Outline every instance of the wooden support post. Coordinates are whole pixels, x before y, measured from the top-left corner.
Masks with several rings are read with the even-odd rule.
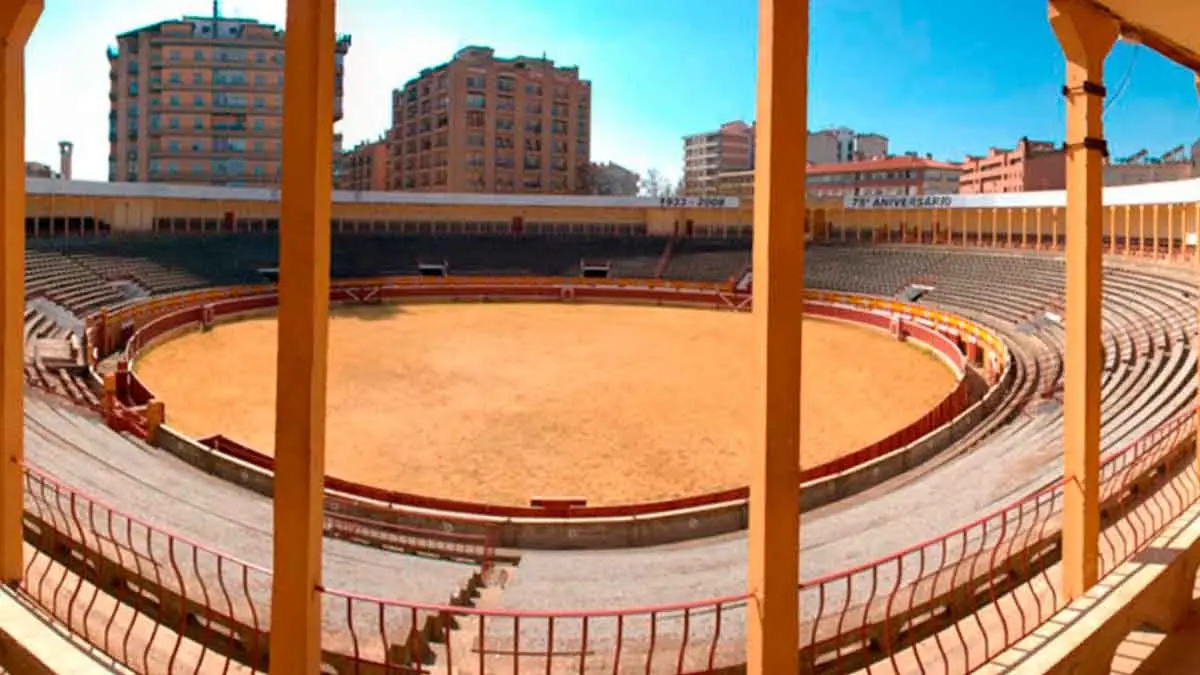
[[[1145,204],[1138,204],[1138,235],[1139,233],[1137,250],[1140,257],[1145,255]]]
[[[1100,416],[1102,357],[1101,309],[1102,274],[1103,104],[1103,63],[1118,35],[1118,26],[1111,18],[1083,0],[1050,0],[1049,19],[1067,60],[1066,129],[1067,254],[1066,259],[1066,345],[1064,424],[1064,460],[1065,488],[1063,518],[1063,592],[1067,602],[1081,596],[1098,581]]]
[[[1173,260],[1175,254],[1174,237],[1175,210],[1176,204],[1168,204],[1166,208],[1166,223],[1167,247],[1166,256],[1168,260]]]
[[[1151,250],[1151,257],[1157,258],[1159,254],[1159,248],[1160,212],[1158,203],[1151,206],[1152,211],[1151,224],[1152,229],[1151,236],[1152,245]]]
[[[25,186],[25,104],[24,65],[25,47],[43,9],[43,0],[7,0],[0,4],[0,32],[4,38],[0,53],[0,86],[3,98],[0,108],[0,207],[4,224],[0,231],[0,322],[3,331],[0,337],[0,471],[0,581],[11,584],[20,581],[24,572],[23,531],[24,496],[24,357],[23,340],[26,191]]]
[[[151,400],[146,405],[146,442],[157,447],[159,436],[160,427],[165,423],[165,407],[163,401]]]
[[[1197,279],[1200,282],[1200,201],[1193,206],[1193,213],[1192,230],[1195,234],[1195,242],[1193,249]],[[1200,478],[1200,390],[1198,388],[1195,426],[1196,440],[1196,451],[1192,466],[1198,478]],[[1197,305],[1197,334],[1194,348],[1200,351],[1200,305]],[[1183,227],[1184,251],[1186,251],[1188,229],[1185,222]],[[1198,96],[1200,94],[1200,72],[1195,75],[1195,84]],[[1200,372],[1197,372],[1196,379],[1200,383]]]
[[[750,486],[748,591],[752,596],[747,617],[747,675],[770,675],[799,672],[799,569],[800,389],[805,243],[795,225],[805,212],[805,191],[793,187],[805,184],[807,128],[808,3],[791,0],[759,0],[757,171],[755,177],[753,264],[754,268],[753,309],[758,341],[757,366],[765,382],[758,403],[756,445]]]
[[[274,505],[274,569],[271,606],[270,675],[318,675],[321,671],[321,569],[329,277],[334,64],[336,0],[289,0],[285,41],[283,160],[281,199],[275,452],[276,462]]]

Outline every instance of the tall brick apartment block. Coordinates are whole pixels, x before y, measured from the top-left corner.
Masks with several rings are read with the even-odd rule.
[[[223,18],[215,13],[210,17],[189,17],[161,22],[117,36],[118,47],[110,48],[109,181],[198,183],[224,185],[258,185],[279,183],[281,169],[284,32],[274,26],[251,20]],[[344,57],[350,46],[350,36],[340,36],[336,43],[335,121],[342,118]]]
[[[577,67],[561,67],[546,58],[497,58],[491,48],[469,46],[459,51],[450,62],[422,71],[419,76],[393,92],[393,127],[391,131],[391,189],[408,191],[566,194],[584,192],[590,157],[591,107],[591,83],[580,79]]]

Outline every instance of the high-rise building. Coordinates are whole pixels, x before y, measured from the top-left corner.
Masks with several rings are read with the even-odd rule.
[[[384,191],[389,189],[390,176],[389,171],[388,142],[384,137],[374,141],[361,143],[350,149],[334,156],[336,165],[334,184],[335,189],[361,191]]]
[[[580,79],[577,67],[561,67],[545,57],[497,58],[491,48],[473,46],[460,49],[449,62],[425,70],[393,93],[393,124],[391,132],[391,173],[393,190],[519,193],[578,193],[586,190],[590,157],[591,83]]]
[[[860,133],[848,128],[840,127],[808,133],[806,151],[807,161],[812,164],[829,164],[886,158],[889,150],[889,139],[881,134],[871,133]]]
[[[109,181],[205,183],[228,185],[278,184],[281,169],[284,33],[277,27],[252,20],[220,17],[214,4],[214,16],[168,20],[117,36],[117,48],[110,48]],[[342,119],[343,59],[350,46],[350,36],[338,36],[335,53],[334,118]]]
[[[717,130],[684,136],[684,162],[683,193],[690,195],[716,194],[717,174],[753,169],[754,163],[755,127],[740,121],[732,121],[721,125]]]

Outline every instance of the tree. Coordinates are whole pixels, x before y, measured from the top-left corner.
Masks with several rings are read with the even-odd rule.
[[[639,183],[639,191],[643,196],[654,197],[664,197],[673,196],[675,191],[669,180],[656,169],[650,168]]]

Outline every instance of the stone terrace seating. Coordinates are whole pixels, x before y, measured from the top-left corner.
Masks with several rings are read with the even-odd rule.
[[[419,263],[448,263],[450,274],[502,274],[552,276],[579,276],[581,259],[591,262],[612,262],[612,276],[635,277],[651,277],[667,239],[639,237],[634,238],[612,237],[473,236],[469,237],[437,236],[356,235],[334,238],[332,256],[332,274],[337,277],[401,274],[415,274]]]
[[[676,244],[672,257],[663,274],[663,279],[674,280],[689,280],[719,282],[725,282],[737,277],[751,262],[751,242],[747,239],[681,239]]]
[[[243,234],[231,235],[180,236],[156,234],[68,240],[30,240],[29,248],[48,249],[70,259],[78,259],[83,263],[80,267],[95,267],[97,276],[104,278],[135,278],[151,291],[163,292],[202,285],[232,285],[263,281],[256,268],[277,266],[278,239],[272,234],[264,235]]]
[[[26,298],[44,296],[82,317],[100,307],[121,301],[122,297],[103,277],[58,253],[26,250]]]
[[[581,260],[612,263],[612,276],[651,278],[667,240],[654,237],[416,236],[356,234],[332,236],[331,274],[336,278],[361,276],[417,274],[419,262],[449,262],[451,274],[506,274],[560,276],[579,276]],[[230,285],[263,281],[256,269],[278,266],[278,238],[274,233],[225,235],[148,235],[33,242],[39,256],[57,256],[67,263],[75,262],[75,273],[93,278],[134,280],[156,294],[205,285]]]

